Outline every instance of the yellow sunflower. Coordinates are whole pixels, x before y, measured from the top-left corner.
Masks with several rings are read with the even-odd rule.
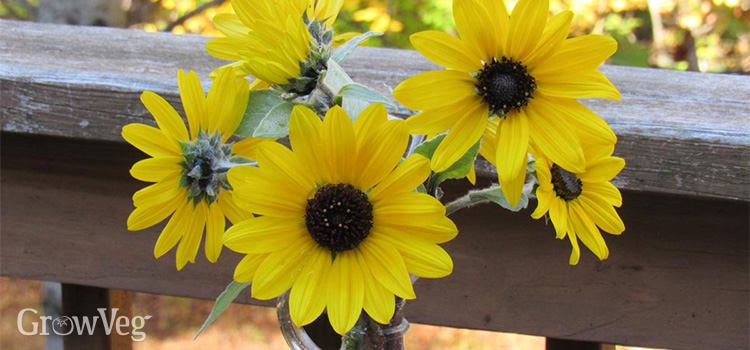
[[[290,119],[290,139],[292,150],[276,143],[266,143],[257,148],[258,167],[244,166],[230,169],[229,181],[235,188],[235,203],[262,216],[241,222],[228,230],[224,242],[228,248],[247,255],[236,268],[234,278],[237,282],[252,282],[252,297],[259,299],[272,299],[291,289],[289,303],[292,320],[300,327],[312,322],[327,308],[329,321],[340,335],[353,327],[363,309],[377,322],[387,324],[394,313],[395,295],[407,299],[415,298],[409,274],[432,278],[443,277],[452,272],[453,264],[449,255],[437,244],[451,240],[458,233],[455,224],[445,216],[445,208],[438,200],[424,193],[412,192],[430,175],[429,160],[420,155],[412,155],[401,162],[409,136],[403,120],[387,120],[387,112],[381,103],[365,109],[353,124],[341,107],[335,106],[328,111],[323,122],[312,110],[299,106],[295,107]]]
[[[152,226],[172,215],[157,241],[154,251],[155,258],[159,258],[179,243],[176,255],[177,270],[182,269],[188,261],[194,262],[198,251],[205,227],[206,234],[205,253],[208,260],[215,263],[221,252],[226,217],[234,223],[252,217],[251,213],[236,206],[232,200],[232,192],[226,179],[226,172],[231,164],[230,158],[237,156],[253,159],[257,145],[268,139],[248,138],[235,144],[226,142],[238,127],[246,109],[249,94],[248,83],[245,79],[237,80],[229,70],[221,74],[211,87],[206,97],[196,73],[192,71],[185,75],[181,69],[177,76],[182,103],[188,120],[189,130],[173,107],[160,96],[147,90],[141,96],[141,100],[157,122],[159,129],[143,124],[129,124],[123,128],[122,135],[125,140],[151,157],[136,163],[129,172],[138,180],[156,183],[136,192],[133,197],[135,208],[127,220],[128,230],[141,230]]]
[[[540,185],[537,189],[538,206],[532,214],[533,218],[538,219],[548,212],[555,229],[557,238],[562,239],[567,235],[573,247],[569,262],[572,265],[577,264],[580,256],[578,238],[601,260],[608,258],[609,251],[597,226],[608,233],[618,235],[624,231],[625,225],[613,207],[621,207],[622,198],[618,189],[609,182],[623,169],[625,162],[622,158],[611,156],[615,146],[585,146],[583,150],[586,158],[586,168],[579,172],[569,171],[545,157],[536,155],[535,168]]]
[[[313,39],[317,40],[322,38],[313,38],[304,19],[315,20],[323,23],[324,29],[330,29],[344,1],[341,0],[233,0],[232,4],[235,14],[219,14],[214,17],[214,26],[227,36],[210,40],[206,45],[207,50],[212,56],[222,59],[237,61],[219,68],[231,67],[239,77],[250,75],[258,78],[253,84],[253,88],[266,88],[270,85],[279,85],[288,84],[293,79],[310,74],[307,70],[315,67],[302,67],[302,63],[308,59],[312,47],[321,43],[313,43]]]
[[[519,0],[510,17],[503,2],[499,0],[455,0],[453,5],[454,17],[461,40],[445,32],[427,31],[412,35],[410,39],[415,48],[426,57],[448,69],[421,73],[402,82],[394,91],[394,97],[405,106],[422,112],[408,119],[407,124],[411,133],[432,134],[450,131],[435,153],[430,167],[437,172],[447,169],[478,141],[486,130],[488,119],[498,118],[495,160],[499,181],[509,202],[514,205],[519,201],[524,181],[529,143],[552,160],[573,171],[583,172],[585,161],[580,142],[585,141],[613,144],[616,136],[602,119],[574,99],[593,97],[620,99],[620,93],[596,67],[616,51],[616,41],[608,37],[593,34],[566,40],[573,16],[570,11],[562,12],[548,21],[549,0]],[[574,132],[577,128],[584,131],[578,135]]]

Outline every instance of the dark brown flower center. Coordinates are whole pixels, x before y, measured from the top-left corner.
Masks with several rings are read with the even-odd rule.
[[[368,235],[373,225],[373,209],[366,194],[349,184],[330,184],[319,188],[312,199],[308,199],[305,220],[308,231],[312,237],[317,243],[333,252],[341,252],[356,248]]]
[[[577,198],[582,192],[582,182],[575,174],[564,169],[555,164],[551,168],[551,173],[553,188],[559,197],[567,201]]]
[[[513,110],[520,110],[520,108],[528,104],[529,99],[533,98],[532,94],[536,88],[536,84],[535,80],[527,71],[526,66],[507,57],[503,57],[499,62],[495,57],[491,62],[485,64],[483,69],[479,71],[476,87],[484,102],[488,104],[492,113],[502,117],[509,112]]]

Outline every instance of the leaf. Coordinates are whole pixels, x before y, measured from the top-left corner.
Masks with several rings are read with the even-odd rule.
[[[516,212],[526,208],[528,205],[528,196],[525,190],[522,194],[518,204],[515,206],[511,206],[505,197],[500,187],[495,187],[487,190],[475,191],[470,192],[469,194],[473,202],[475,200],[484,199],[490,201],[499,205],[502,207],[514,212]]]
[[[284,102],[273,107],[262,120],[253,133],[252,137],[275,138],[279,138],[287,136],[289,133],[289,122],[291,114],[295,104],[290,102]]]
[[[470,172],[480,148],[481,141],[478,141],[472,148],[450,167],[444,171],[436,174],[432,184],[435,187],[447,179],[456,179],[465,177]],[[432,139],[423,143],[416,148],[414,152],[424,156],[429,159],[431,159],[435,151],[446,135],[440,135]]]
[[[394,109],[398,107],[391,99],[370,88],[360,84],[353,83],[345,85],[339,90],[337,95],[341,96],[345,100],[348,98],[354,98],[372,103],[381,103],[392,106]]]
[[[328,68],[322,80],[323,87],[335,95],[343,88],[354,83],[353,81],[338,63],[332,59],[330,59],[327,64]],[[340,98],[342,107],[353,122],[363,109],[367,107],[369,103],[363,100],[351,97],[349,98]],[[334,102],[337,102],[338,98],[334,98]]]
[[[275,107],[286,102],[277,92],[270,90],[255,90],[250,92],[248,107],[242,120],[236,132],[237,135],[247,137],[253,136],[255,131],[265,118],[267,118],[270,111]]]
[[[350,54],[363,42],[371,37],[376,36],[380,36],[384,33],[370,31],[355,37],[350,40],[345,44],[338,49],[333,55],[331,59],[338,63],[342,62],[346,57]]]
[[[200,329],[195,336],[194,341],[203,332],[205,328],[218,318],[221,313],[233,302],[242,290],[251,285],[251,283],[239,283],[233,280],[220,295],[217,299],[208,317]]]
[[[327,63],[327,69],[322,79],[322,84],[331,92],[335,94],[339,91],[346,85],[352,84],[353,81],[338,63],[331,58]]]

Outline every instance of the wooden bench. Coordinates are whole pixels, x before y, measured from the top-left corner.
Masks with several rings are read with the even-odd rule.
[[[416,285],[418,299],[407,304],[406,313],[410,322],[537,335],[558,339],[664,348],[705,349],[747,349],[749,325],[748,259],[750,206],[750,77],[625,67],[605,66],[601,68],[622,92],[622,101],[587,100],[583,101],[606,119],[619,137],[616,153],[628,163],[615,182],[623,191],[624,205],[619,211],[628,228],[622,236],[605,236],[612,254],[602,263],[586,250],[578,266],[568,266],[569,243],[554,239],[554,228],[528,216],[535,205],[515,214],[488,204],[460,212],[454,217],[461,234],[445,246],[455,260],[455,272],[440,280],[421,279]],[[143,90],[155,91],[180,108],[175,72],[181,68],[195,70],[206,84],[209,70],[223,63],[204,52],[205,37],[112,29],[0,21],[0,112],[2,128],[2,210],[0,258],[2,276],[67,283],[67,288],[83,298],[86,290],[116,289],[214,300],[230,280],[239,256],[225,249],[217,265],[202,260],[176,272],[173,252],[156,261],[151,254],[161,226],[140,232],[126,231],[126,218],[132,209],[131,194],[145,185],[128,176],[130,165],[146,157],[119,137],[122,126],[135,122],[155,124],[138,99]],[[437,68],[414,51],[362,47],[343,64],[354,80],[384,92],[412,74]],[[465,181],[455,181],[446,188],[447,197],[459,195],[469,186]],[[480,182],[488,183],[494,176],[486,165],[480,167]],[[272,306],[243,294],[237,302]]]

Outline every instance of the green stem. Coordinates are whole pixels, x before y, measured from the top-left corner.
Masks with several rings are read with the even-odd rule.
[[[445,205],[445,216],[449,216],[454,213],[462,209],[472,207],[478,204],[487,203],[492,201],[482,196],[476,196],[475,193],[487,192],[496,188],[497,187],[489,187],[476,191],[471,191],[462,197],[456,199],[449,203]]]

